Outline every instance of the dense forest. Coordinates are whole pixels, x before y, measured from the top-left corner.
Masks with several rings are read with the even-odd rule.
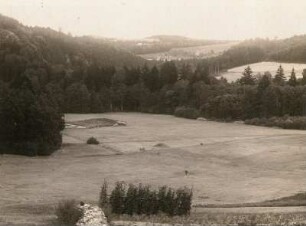
[[[281,65],[275,75],[267,73],[255,78],[251,68],[247,67],[240,80],[230,84],[224,79],[217,80],[214,76],[214,69],[218,67],[223,69],[269,59],[292,62],[305,62],[306,36],[301,36],[286,40],[275,41],[263,40],[253,40],[244,42],[232,48],[218,57],[199,61],[169,62],[155,65],[118,48],[113,47],[101,40],[88,37],[73,37],[47,28],[27,27],[12,19],[1,16],[0,23],[0,153],[12,148],[14,154],[28,150],[28,155],[49,154],[61,145],[61,139],[60,132],[63,128],[63,113],[93,113],[113,111],[137,111],[141,112],[173,114],[184,117],[193,118],[200,116],[213,119],[228,120],[242,120],[256,118],[268,118],[274,116],[300,116],[306,114],[306,70],[302,79],[296,79],[294,69],[290,79],[286,81]]]

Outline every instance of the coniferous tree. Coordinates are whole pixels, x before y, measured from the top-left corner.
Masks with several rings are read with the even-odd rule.
[[[165,198],[166,208],[165,214],[166,213],[171,216],[173,216],[175,213],[176,201],[175,192],[172,188],[168,188],[167,193]]]
[[[178,74],[176,66],[174,62],[170,61],[169,62],[165,62],[161,67],[160,72],[160,76],[162,80],[164,85],[169,85],[173,84],[177,81],[178,77]]]
[[[125,206],[124,211],[126,214],[131,215],[135,214],[137,211],[138,204],[137,203],[137,187],[132,184],[129,184],[126,195],[124,205]]]
[[[150,186],[146,186],[142,189],[144,190],[143,199],[143,213],[147,215],[150,215],[152,211],[151,209],[152,209],[151,191]]]
[[[158,202],[159,210],[162,212],[166,213],[168,209],[167,206],[167,202],[166,198],[167,192],[167,187],[165,186],[163,186],[159,188],[158,193]]]
[[[277,85],[284,85],[285,81],[284,71],[281,65],[280,65],[273,80],[273,82]]]
[[[255,78],[254,78],[252,69],[251,69],[249,65],[248,67],[244,69],[243,76],[239,79],[239,83],[243,85],[255,85]]]
[[[112,208],[112,212],[116,214],[123,214],[124,212],[124,204],[126,195],[125,191],[125,187],[123,182],[117,182],[114,189],[113,190],[111,194],[109,202],[110,202]]]
[[[141,184],[138,185],[137,196],[136,200],[137,202],[137,208],[136,212],[139,216],[140,215],[142,214],[146,212],[144,210],[145,202],[145,189],[143,185]]]
[[[306,85],[306,69],[303,69],[301,83],[301,85]]]
[[[151,92],[154,92],[160,89],[161,85],[160,76],[159,77],[159,72],[156,66],[153,66],[147,73],[143,74],[143,78],[144,84]]]
[[[296,86],[297,84],[296,74],[294,69],[293,67],[290,78],[288,81],[288,84],[291,86]]]
[[[99,206],[102,208],[108,207],[106,206],[109,204],[108,191],[108,184],[106,180],[104,180],[104,182],[101,188],[99,200]]]
[[[257,89],[259,93],[263,94],[262,93],[265,89],[271,85],[271,74],[266,72],[265,73],[261,78],[260,78]]]
[[[151,192],[150,195],[150,201],[151,205],[150,214],[155,215],[157,214],[159,210],[158,201],[158,196],[156,191],[155,190]]]
[[[180,74],[179,78],[183,80],[190,80],[192,76],[193,72],[192,71],[191,65],[189,64],[183,64],[182,68],[181,66]]]
[[[179,215],[179,216],[183,215],[187,215],[190,213],[191,207],[192,194],[192,190],[185,188],[180,188],[176,190],[176,204],[175,215]]]

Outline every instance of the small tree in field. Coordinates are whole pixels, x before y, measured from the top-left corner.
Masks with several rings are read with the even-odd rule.
[[[289,85],[292,86],[296,86],[297,85],[297,81],[296,74],[294,69],[293,67],[290,78],[288,82]]]
[[[136,213],[137,207],[137,187],[130,183],[126,194],[125,201],[124,206],[125,204],[125,208],[124,212],[129,215],[134,215],[132,214]]]
[[[106,180],[104,180],[104,182],[101,188],[99,200],[99,206],[102,208],[108,207],[106,206],[109,204],[108,193],[107,194],[108,190],[107,192],[108,188],[108,184]]]
[[[179,216],[183,215],[187,215],[190,214],[192,197],[192,190],[185,188],[181,189],[178,189],[176,192],[176,206],[175,215],[179,215]]]
[[[166,199],[167,191],[167,187],[165,186],[163,186],[159,188],[157,196],[158,196],[158,202],[159,210],[162,212],[166,213],[167,211],[167,204]]]
[[[166,212],[164,212],[171,216],[174,216],[175,215],[176,203],[175,191],[171,188],[168,188],[168,189],[165,199],[167,201],[165,201],[167,205],[166,206]]]
[[[95,137],[92,137],[88,138],[88,139],[86,143],[89,144],[98,145],[99,143],[99,142]]]
[[[112,208],[112,212],[116,214],[123,214],[124,212],[124,203],[126,195],[124,183],[122,182],[117,182],[115,187],[112,192],[109,200]]]

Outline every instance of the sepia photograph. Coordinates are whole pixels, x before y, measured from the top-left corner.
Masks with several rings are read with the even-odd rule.
[[[0,0],[0,226],[306,226],[306,1],[302,0]]]

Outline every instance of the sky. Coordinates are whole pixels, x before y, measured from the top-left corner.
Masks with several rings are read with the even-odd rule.
[[[241,40],[259,37],[264,38],[284,38],[306,33],[306,0],[0,0],[0,14],[15,18],[25,25],[48,27],[68,33],[75,36],[88,35],[126,39],[137,39],[155,35],[178,35],[202,39],[231,40]]]

